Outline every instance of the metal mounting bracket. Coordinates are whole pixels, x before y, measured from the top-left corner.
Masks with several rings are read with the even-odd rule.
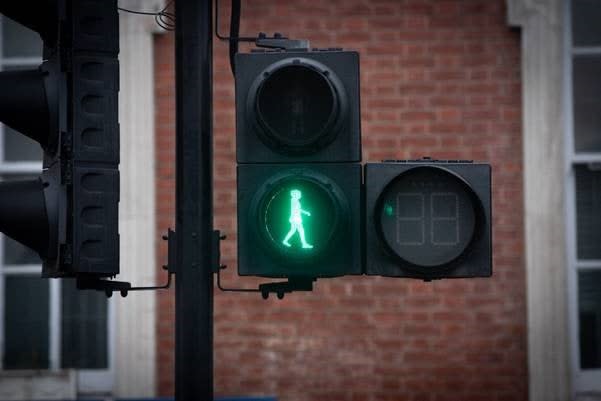
[[[283,299],[286,293],[301,291],[313,291],[313,283],[317,280],[314,278],[302,279],[298,278],[296,279],[290,279],[284,282],[280,282],[266,283],[259,285],[259,290],[263,298],[264,299],[268,299],[270,293],[275,293],[278,299]]]
[[[294,39],[290,39],[284,36],[280,33],[275,33],[273,37],[269,37],[264,33],[259,33],[255,43],[257,47],[276,49],[289,50],[302,50],[307,51],[310,47],[310,41],[303,39],[298,40]]]
[[[104,291],[107,297],[111,297],[114,292],[120,292],[122,297],[126,297],[130,291],[140,291],[164,289],[170,288],[171,282],[171,276],[175,273],[175,269],[177,265],[176,240],[176,234],[174,230],[169,229],[168,234],[163,236],[162,239],[168,241],[168,261],[167,265],[162,265],[163,269],[167,271],[167,280],[165,284],[157,286],[148,286],[132,287],[130,282],[118,281],[94,277],[78,277],[76,280],[77,290],[89,290]]]

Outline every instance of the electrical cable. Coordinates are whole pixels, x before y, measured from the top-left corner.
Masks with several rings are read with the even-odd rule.
[[[219,33],[219,0],[215,0],[215,10],[216,8],[215,15],[215,36],[222,41],[226,41],[235,40],[239,42],[255,42],[257,38],[255,37],[239,37],[237,33],[236,36],[224,36]]]
[[[229,51],[230,65],[233,76],[235,76],[235,55],[238,51],[238,41],[237,39],[239,35],[240,24],[241,4],[241,0],[232,0],[230,22],[230,30]]]
[[[176,18],[174,14],[170,12],[165,11],[170,7],[174,0],[170,0],[163,9],[157,12],[140,11],[127,9],[118,6],[118,10],[138,15],[143,15],[154,16],[156,24],[162,28],[168,31],[173,31],[175,28]]]

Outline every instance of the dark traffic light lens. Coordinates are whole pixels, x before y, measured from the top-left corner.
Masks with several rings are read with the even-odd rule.
[[[270,190],[264,193],[259,203],[259,227],[268,246],[290,261],[314,257],[331,245],[331,241],[339,225],[339,216],[341,205],[335,192],[318,180],[302,176],[290,176],[276,181],[270,186]]]
[[[478,216],[478,206],[473,192],[465,182],[457,176],[443,169],[435,167],[418,167],[401,174],[386,187],[378,201],[375,213],[379,226],[380,235],[387,246],[397,257],[415,267],[430,268],[446,265],[460,257],[469,247],[476,232]]]
[[[309,65],[298,63],[281,67],[270,73],[266,73],[265,77],[256,95],[255,102],[258,123],[263,129],[262,135],[267,144],[277,151],[287,153],[313,153],[332,140],[336,134],[334,127],[339,118],[340,110],[338,97],[333,85],[326,74]]]

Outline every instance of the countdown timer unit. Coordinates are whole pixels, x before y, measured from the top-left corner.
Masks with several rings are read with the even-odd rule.
[[[492,275],[491,226],[491,165],[462,161],[432,161],[427,159],[422,161],[401,161],[365,164],[366,274],[395,277],[412,277],[428,280],[442,278],[488,277]]]
[[[361,274],[360,211],[361,165],[357,164],[308,164],[302,165],[280,164],[251,164],[238,166],[238,274],[282,278],[286,277],[311,278],[336,277],[351,274]]]

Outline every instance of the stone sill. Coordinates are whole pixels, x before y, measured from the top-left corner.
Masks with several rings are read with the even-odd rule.
[[[0,370],[0,401],[42,400],[72,400],[76,399],[77,393],[77,375],[75,370],[61,370],[57,371],[45,370]]]

